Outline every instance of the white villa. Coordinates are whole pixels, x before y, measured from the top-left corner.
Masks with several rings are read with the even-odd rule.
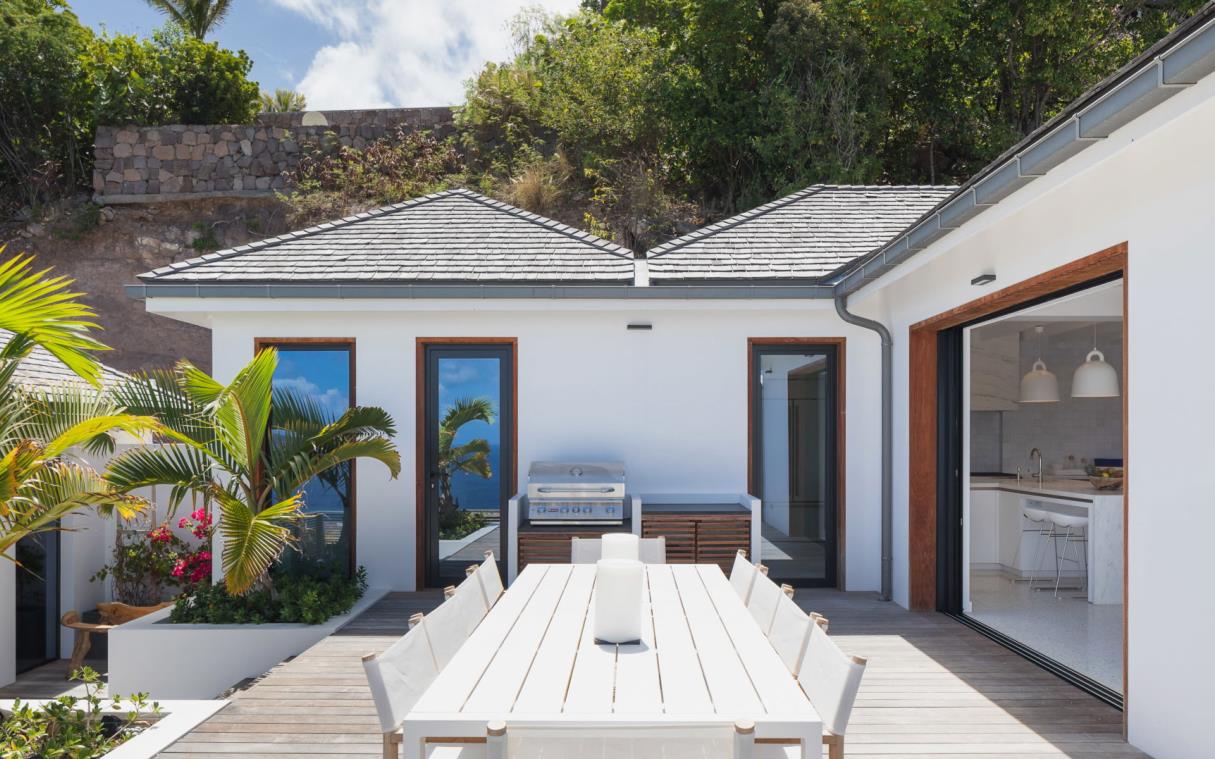
[[[463,189],[430,195],[147,272],[127,291],[154,313],[211,329],[214,376],[225,381],[264,346],[279,349],[281,381],[339,409],[353,403],[384,407],[398,423],[403,472],[393,481],[381,466],[359,466],[347,488],[308,501],[324,522],[312,549],[367,570],[371,586],[400,592],[442,587],[491,547],[509,584],[527,564],[567,562],[570,539],[623,531],[666,539],[667,561],[728,564],[739,548],[791,586],[874,592],[902,607],[946,614],[1123,710],[1128,743],[1155,757],[1208,757],[1215,659],[1205,653],[1215,616],[1203,582],[1215,516],[1202,476],[1215,453],[1215,415],[1206,401],[1215,371],[1215,317],[1205,308],[1215,276],[1215,5],[1209,7],[961,186],[814,186],[641,253]],[[477,442],[487,454],[489,477],[454,468],[438,433],[453,405],[484,401],[492,413],[454,430],[454,446]],[[603,497],[561,501],[540,494],[581,481]]]

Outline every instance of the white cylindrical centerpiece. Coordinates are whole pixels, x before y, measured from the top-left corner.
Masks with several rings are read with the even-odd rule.
[[[637,535],[630,533],[610,533],[603,535],[601,542],[601,559],[619,559],[635,561],[639,561],[639,539]]]
[[[644,566],[640,561],[621,559],[603,559],[598,562],[596,568],[594,618],[594,636],[596,643],[621,644],[640,642],[642,625],[642,605],[644,589]]]

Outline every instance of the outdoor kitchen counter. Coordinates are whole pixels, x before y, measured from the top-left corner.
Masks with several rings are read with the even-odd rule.
[[[994,489],[1031,496],[1055,497],[1073,500],[1084,500],[1091,501],[1095,498],[1115,497],[1122,498],[1122,489],[1102,490],[1094,487],[1086,480],[1055,479],[1047,478],[1040,485],[1032,479],[1024,478],[1019,481],[1013,478],[971,476],[970,481],[970,489]]]
[[[749,514],[751,509],[739,503],[644,503],[644,514]]]

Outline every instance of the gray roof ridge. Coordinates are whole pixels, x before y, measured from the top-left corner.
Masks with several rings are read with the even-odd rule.
[[[565,235],[619,257],[629,259],[635,258],[632,250],[583,230],[570,226],[558,221],[517,207],[470,190],[461,188],[449,192],[462,194],[467,198],[499,211],[504,212],[542,227]]]
[[[835,184],[815,184],[712,224],[700,228],[650,249],[646,253],[646,258],[656,258],[716,234],[733,228],[760,216],[829,190],[855,191],[892,190],[951,190],[956,188],[951,185],[857,185]]]
[[[631,251],[594,235],[498,201],[466,188],[452,188],[320,223],[309,227],[173,263],[137,275],[137,279],[154,279],[162,275],[241,255],[247,252],[271,247],[289,240],[307,237],[368,219],[381,217],[448,197],[462,197],[568,236],[622,258],[634,258]]]

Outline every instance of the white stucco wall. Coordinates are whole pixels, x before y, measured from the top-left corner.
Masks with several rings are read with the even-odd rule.
[[[185,314],[184,309],[206,309],[214,337],[214,375],[226,381],[251,357],[256,337],[355,337],[357,401],[386,408],[398,423],[403,470],[399,481],[390,481],[383,466],[370,462],[358,467],[357,553],[374,586],[411,590],[415,584],[415,338],[420,337],[515,337],[518,341],[519,484],[524,485],[529,461],[551,458],[624,460],[633,493],[747,491],[747,340],[751,337],[846,337],[847,424],[845,581],[848,590],[876,590],[880,581],[880,463],[877,457],[880,416],[877,374],[879,343],[874,333],[841,323],[829,302],[741,302],[453,301],[295,301],[195,302],[158,299],[148,307],[203,322],[201,313]],[[630,321],[651,321],[652,331],[626,330]]]
[[[908,327],[920,320],[1123,241],[1128,242],[1128,391],[1129,599],[1128,725],[1130,741],[1155,756],[1195,757],[1209,755],[1209,686],[1215,678],[1215,662],[1206,653],[1215,615],[1209,592],[1211,535],[1215,533],[1215,513],[1200,477],[1215,456],[1215,415],[1209,401],[1215,358],[1210,341],[1215,323],[1210,307],[1215,284],[1215,77],[1208,77],[976,218],[920,254],[904,268],[853,296],[853,310],[888,322],[895,336],[895,534],[895,599],[905,606],[908,596]],[[968,283],[983,271],[995,271],[998,281],[982,289]]]

